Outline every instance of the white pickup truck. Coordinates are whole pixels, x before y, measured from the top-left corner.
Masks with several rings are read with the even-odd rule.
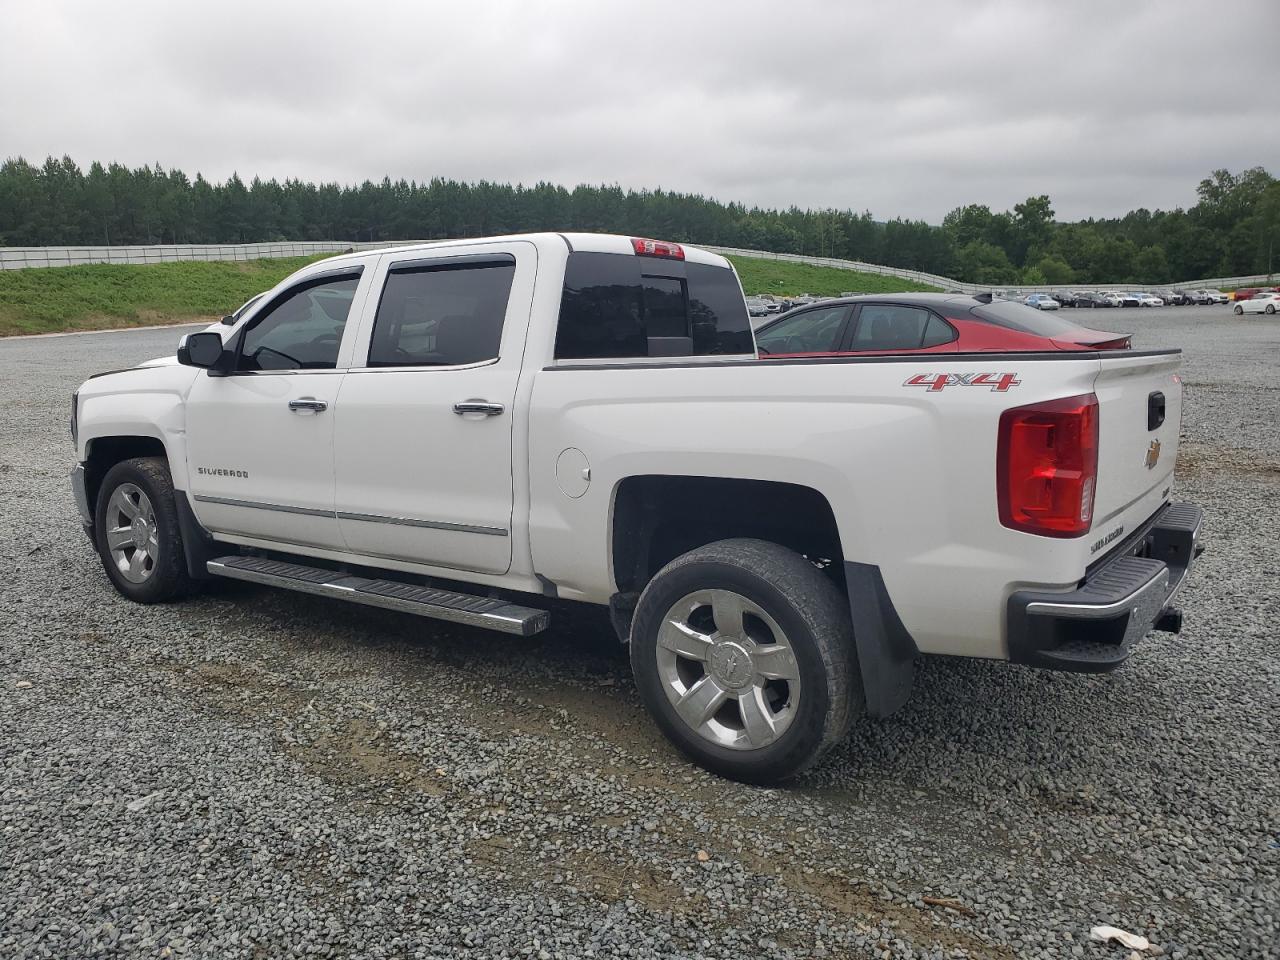
[[[919,654],[992,658],[1059,670],[1106,671],[1121,664],[1150,629],[1177,631],[1182,616],[1169,602],[1197,556],[1200,509],[1170,501],[1182,409],[1179,352],[944,353],[769,359],[758,357],[739,280],[726,259],[688,246],[625,237],[552,233],[404,247],[338,256],[301,269],[224,325],[185,337],[175,356],[89,379],[73,396],[74,494],[86,528],[118,592],[144,604],[177,597],[202,578],[228,577],[528,636],[543,629],[564,600],[606,605],[630,655],[640,696],[669,739],[707,768],[751,782],[775,782],[802,772],[863,716],[884,717],[906,701]]]

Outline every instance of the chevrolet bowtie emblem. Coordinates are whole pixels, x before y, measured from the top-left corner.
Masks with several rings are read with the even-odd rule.
[[[1146,453],[1145,460],[1145,465],[1147,469],[1153,469],[1156,465],[1160,457],[1161,445],[1160,440],[1152,440]]]

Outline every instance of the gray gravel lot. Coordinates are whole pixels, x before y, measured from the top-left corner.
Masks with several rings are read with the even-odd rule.
[[[722,781],[681,760],[646,720],[606,621],[590,609],[563,614],[542,638],[524,641],[230,583],[176,606],[136,607],[113,593],[77,524],[65,477],[73,457],[66,430],[69,392],[87,375],[171,351],[175,329],[0,342],[0,957],[687,957],[1128,957],[1128,951],[1086,939],[1098,922],[1145,934],[1171,957],[1280,956],[1280,737],[1277,720],[1280,545],[1274,511],[1280,500],[1280,321],[1235,318],[1223,307],[1079,313],[1081,322],[1136,332],[1136,346],[1183,345],[1187,399],[1178,495],[1206,507],[1209,550],[1180,598],[1188,617],[1180,638],[1152,636],[1125,670],[1096,679],[973,661],[925,661],[910,705],[891,720],[867,724],[795,788],[762,790]]]

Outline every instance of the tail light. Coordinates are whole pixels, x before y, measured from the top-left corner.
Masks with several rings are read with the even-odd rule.
[[[1093,393],[1006,410],[1000,417],[997,450],[997,499],[1001,524],[1009,528],[1042,536],[1067,538],[1085,535],[1091,527],[1097,472],[1098,434],[1098,400]]]
[[[686,259],[683,249],[679,244],[640,238],[632,238],[633,251],[638,255],[682,260]]]

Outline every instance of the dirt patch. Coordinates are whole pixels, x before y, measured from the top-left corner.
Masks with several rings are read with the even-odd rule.
[[[361,716],[326,717],[317,704],[320,699],[309,691],[295,688],[261,673],[230,662],[204,662],[190,669],[173,665],[185,684],[223,709],[271,730],[280,748],[311,774],[366,794],[393,800],[396,791],[412,791],[433,796],[441,796],[447,791],[438,777],[426,770],[418,758],[397,748],[388,736],[386,727]],[[310,712],[318,732],[310,736],[297,734],[297,717]]]
[[[516,843],[504,837],[494,836],[473,841],[467,847],[468,855],[474,860],[488,864],[526,882],[538,880],[552,886],[562,884],[569,885],[603,903],[614,903],[631,899],[658,914],[671,913],[694,917],[705,909],[708,900],[701,892],[688,891],[667,873],[653,864],[617,863],[605,856],[590,855],[583,851],[574,851],[564,860],[531,862],[516,855]]]
[[[1182,477],[1224,473],[1250,475],[1264,477],[1280,477],[1280,462],[1254,451],[1197,443],[1181,443],[1178,454],[1177,476]]]
[[[856,921],[864,933],[877,929],[879,920],[886,919],[893,921],[898,930],[917,943],[937,942],[947,951],[963,950],[968,955],[1013,960],[1015,953],[1007,946],[991,942],[977,935],[949,925],[929,911],[898,902],[884,900],[866,884],[853,881],[836,871],[822,872],[815,870],[808,872],[793,861],[780,866],[763,861],[753,853],[743,853],[741,859],[759,873],[771,875],[792,891],[802,893],[814,899],[826,909]]]

